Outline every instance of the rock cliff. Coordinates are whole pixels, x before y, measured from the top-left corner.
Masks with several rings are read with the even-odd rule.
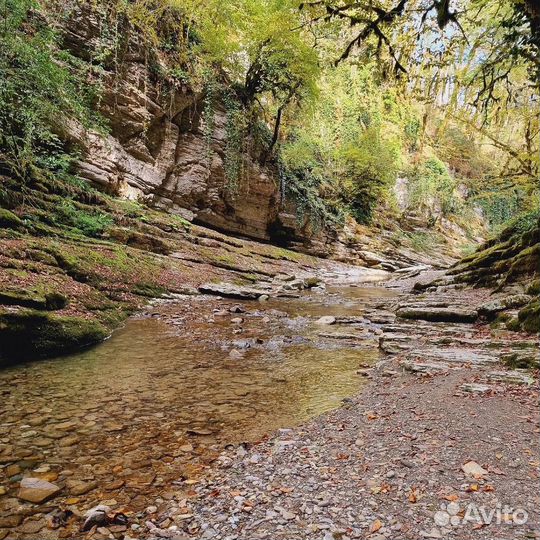
[[[111,130],[105,134],[86,130],[72,124],[66,135],[84,150],[77,164],[79,175],[110,192],[130,198],[142,198],[156,207],[181,215],[189,220],[229,232],[268,241],[273,231],[281,226],[280,212],[281,202],[278,176],[273,165],[261,165],[256,153],[245,152],[242,156],[242,176],[234,191],[229,189],[224,165],[226,142],[226,112],[219,102],[215,106],[211,129],[204,125],[203,96],[186,84],[166,85],[156,74],[147,49],[135,38],[131,38],[122,59],[120,72],[106,66],[99,111],[108,121]],[[77,5],[63,26],[64,45],[78,57],[89,60],[92,52],[100,47],[100,19],[89,4]],[[154,54],[153,63],[163,61]],[[253,147],[248,140],[245,147]]]

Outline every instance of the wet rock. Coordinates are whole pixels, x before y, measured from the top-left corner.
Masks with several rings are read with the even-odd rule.
[[[210,435],[214,432],[213,431],[209,429],[201,427],[192,427],[187,430],[188,435],[202,435],[200,436]]]
[[[15,476],[21,473],[21,467],[17,464],[12,464],[5,468],[5,473],[8,478]]]
[[[478,317],[478,312],[474,310],[460,308],[444,307],[404,307],[396,310],[396,315],[401,318],[419,320],[424,320],[432,322],[455,322],[472,323],[476,321]]]
[[[19,525],[18,531],[26,535],[35,535],[45,527],[46,523],[44,519],[34,520],[28,520],[24,522],[20,527]]]
[[[83,525],[82,530],[85,531],[91,530],[90,529],[95,526],[102,526],[108,524],[108,514],[111,510],[110,506],[104,505],[97,505],[86,512],[84,516],[86,518]]]
[[[289,282],[282,286],[283,290],[302,290],[306,287],[305,283],[303,279],[296,279],[294,280]]]
[[[316,276],[309,276],[305,278],[304,279],[304,283],[306,288],[311,288],[319,286],[321,283],[321,279]]]
[[[18,514],[10,514],[12,515],[0,516],[0,528],[9,528],[16,527],[22,522],[23,518],[23,516]]]
[[[58,443],[60,447],[68,447],[72,446],[76,444],[80,441],[79,437],[75,435],[70,436],[66,437],[60,439],[59,443]]]
[[[116,479],[111,482],[108,483],[103,486],[105,490],[110,491],[117,490],[121,488],[124,484],[124,480],[120,479]]]
[[[90,482],[86,482],[75,480],[69,480],[66,482],[66,486],[72,496],[77,496],[85,494],[94,489],[98,486],[98,482],[94,481]]]
[[[23,478],[21,482],[18,494],[18,498],[27,501],[39,504],[57,495],[62,490],[59,486],[38,478]]]

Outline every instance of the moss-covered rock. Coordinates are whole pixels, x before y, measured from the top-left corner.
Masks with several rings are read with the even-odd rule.
[[[531,282],[527,288],[527,294],[531,295],[532,296],[539,296],[540,294],[540,279],[536,279]]]
[[[515,351],[508,354],[502,355],[501,360],[506,366],[512,369],[536,369],[540,367],[540,358],[536,349],[528,349],[530,350]]]
[[[23,290],[7,290],[3,291],[0,291],[0,304],[3,305],[20,306],[40,310],[56,310],[64,308],[68,303],[67,297],[60,293],[56,292],[50,292],[43,295],[31,291]]]
[[[0,228],[6,228],[19,229],[24,228],[24,224],[22,220],[15,214],[9,210],[0,207]]]
[[[164,295],[167,291],[164,287],[151,283],[140,283],[135,285],[132,291],[135,294],[146,297],[153,298],[158,298]]]
[[[540,333],[540,300],[529,303],[529,305],[520,310],[518,314],[518,318],[522,327],[524,331],[531,333]]]
[[[41,311],[25,309],[13,312],[7,311],[0,312],[0,363],[5,364],[12,361],[43,357],[75,350],[82,347],[96,343],[106,338],[111,333],[104,325],[97,321],[73,316],[59,316]]]

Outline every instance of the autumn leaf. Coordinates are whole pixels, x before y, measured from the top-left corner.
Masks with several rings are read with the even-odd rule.
[[[381,529],[383,525],[383,523],[378,519],[376,519],[371,525],[369,531],[371,532],[369,533],[374,533]]]
[[[418,489],[413,487],[409,493],[408,498],[409,502],[413,503],[413,504],[417,502],[419,497],[419,493]]]

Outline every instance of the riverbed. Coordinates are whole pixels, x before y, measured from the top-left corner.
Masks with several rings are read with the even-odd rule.
[[[155,302],[147,311],[133,318],[107,341],[91,349],[58,358],[29,362],[5,369],[0,374],[2,401],[0,436],[2,442],[0,460],[10,465],[3,470],[1,508],[6,513],[22,504],[15,496],[22,476],[40,476],[63,487],[62,493],[47,505],[80,505],[83,509],[104,501],[126,506],[126,511],[142,511],[159,493],[171,496],[178,487],[197,481],[224,446],[259,442],[280,428],[294,427],[314,416],[340,406],[342,400],[358,392],[365,380],[357,371],[378,361],[377,336],[360,323],[365,303],[394,294],[379,287],[348,287],[271,299],[267,302],[227,300],[204,295],[179,297],[172,300]],[[328,325],[316,323],[321,316],[341,317],[348,324]]]

